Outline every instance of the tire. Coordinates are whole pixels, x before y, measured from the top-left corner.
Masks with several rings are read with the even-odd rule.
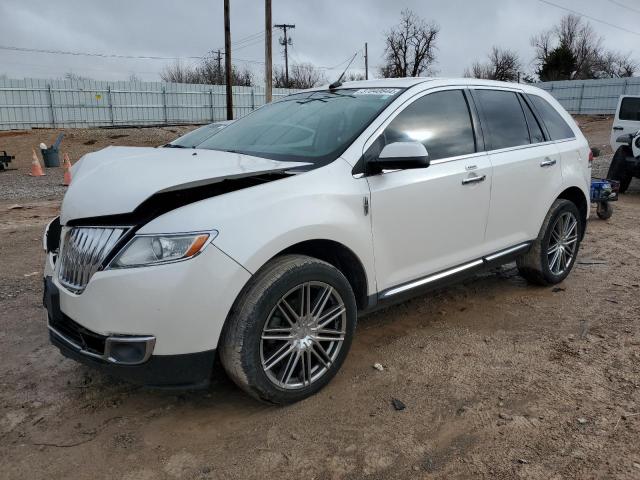
[[[619,193],[626,193],[632,179],[632,175],[628,172],[627,172],[625,159],[630,153],[627,147],[622,146],[617,149],[612,159],[612,161],[607,174],[607,179],[619,181],[620,183]]]
[[[612,216],[613,212],[613,206],[608,202],[600,202],[597,204],[597,208],[596,212],[598,217],[603,220],[607,220]]]
[[[628,189],[632,180],[632,176],[631,175],[627,175],[620,182],[620,184],[619,193],[625,194]]]
[[[565,199],[557,199],[552,205],[544,220],[538,236],[528,252],[516,260],[517,267],[521,276],[531,283],[544,286],[560,283],[568,276],[575,262],[579,249],[585,219],[581,219],[579,211],[574,203]],[[563,230],[559,222],[569,220],[576,223],[573,230],[567,234],[562,234],[561,237],[566,237],[568,241],[558,239],[558,232]],[[559,243],[565,245],[566,250],[560,249],[558,256],[549,250]]]
[[[349,350],[356,327],[357,309],[354,293],[348,281],[340,271],[326,262],[304,255],[286,255],[274,259],[257,272],[236,301],[225,326],[220,343],[220,359],[229,377],[242,389],[257,399],[274,404],[289,404],[311,396],[323,388],[339,370]],[[318,319],[329,323],[318,331]],[[307,298],[307,306],[303,307],[303,298]],[[302,309],[306,315],[300,315]]]

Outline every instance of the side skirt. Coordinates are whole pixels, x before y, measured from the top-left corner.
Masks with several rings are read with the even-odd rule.
[[[402,302],[430,291],[437,290],[475,276],[484,271],[492,269],[513,261],[531,248],[532,242],[528,241],[517,245],[460,265],[383,290],[376,295],[370,296],[368,307],[359,314],[364,315],[391,305]]]

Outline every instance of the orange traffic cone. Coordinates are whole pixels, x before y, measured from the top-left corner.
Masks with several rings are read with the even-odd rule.
[[[31,166],[31,172],[29,175],[34,177],[41,176],[45,176],[45,175],[39,162],[36,153],[34,149],[32,149],[32,158],[33,158]]]
[[[70,185],[72,179],[71,168],[71,163],[69,157],[67,153],[64,153],[64,161],[63,165],[64,169],[64,176],[63,185],[67,186]]]

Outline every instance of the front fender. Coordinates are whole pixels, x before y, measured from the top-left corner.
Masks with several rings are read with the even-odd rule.
[[[355,179],[351,173],[351,166],[341,158],[329,165],[304,173],[200,201],[174,210],[155,219],[141,229],[140,233],[159,233],[216,230],[220,233],[212,243],[253,274],[278,253],[295,244],[310,240],[332,240],[348,248],[358,256],[365,270],[368,281],[368,291],[375,291],[375,276],[370,216],[365,214],[363,207],[364,198],[370,195],[365,179]]]

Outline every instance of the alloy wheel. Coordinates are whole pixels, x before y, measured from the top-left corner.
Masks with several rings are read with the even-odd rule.
[[[572,212],[563,212],[556,220],[552,228],[547,253],[549,268],[552,273],[558,276],[564,274],[570,266],[576,251],[578,236],[578,220]]]
[[[313,281],[298,285],[282,296],[270,313],[264,325],[261,337],[260,350],[262,368],[269,380],[277,386],[288,390],[305,388],[315,382],[327,372],[335,361],[342,347],[346,335],[347,317],[345,304],[337,291],[331,286],[323,282]]]

